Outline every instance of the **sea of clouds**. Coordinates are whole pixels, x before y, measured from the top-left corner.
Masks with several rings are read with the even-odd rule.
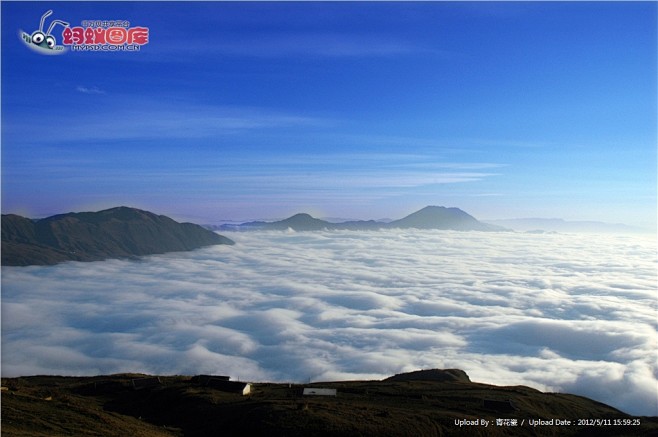
[[[224,233],[236,241],[236,246],[215,246],[191,252],[146,257],[138,261],[117,260],[89,263],[70,262],[54,266],[2,267],[2,374],[6,377],[37,374],[86,375],[131,372],[158,374],[225,374],[239,380],[297,382],[345,379],[380,379],[394,374],[425,368],[461,368],[475,381],[500,385],[527,385],[545,391],[568,392],[590,397],[635,415],[658,415],[657,258],[655,240],[629,236],[611,236],[399,230],[363,232],[343,231]]]

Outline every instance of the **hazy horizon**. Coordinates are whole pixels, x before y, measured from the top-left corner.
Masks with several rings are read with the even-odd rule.
[[[48,7],[36,2],[3,2],[2,11],[2,212],[34,216],[128,205],[193,222],[285,217],[295,213],[363,219],[404,216],[427,205],[457,206],[479,219],[554,217],[656,228],[656,4],[652,2],[411,2],[210,2],[187,4],[172,2],[51,2]],[[67,52],[58,56],[43,56],[28,49],[16,32],[33,32],[47,8],[54,10],[51,17],[78,26],[91,17],[122,19],[149,29],[149,41],[137,52]],[[57,25],[53,33],[60,45],[62,27]]]
[[[611,233],[656,234],[657,229],[629,225],[625,223],[611,223],[594,220],[566,220],[556,217],[524,217],[491,219],[474,217],[480,222],[494,224],[509,230],[524,232],[537,230],[597,233]],[[195,223],[204,226],[219,226],[225,224],[240,224],[257,221],[272,222],[288,219],[292,216],[283,217],[254,217],[238,219],[228,218],[217,218],[206,221],[199,221]],[[310,216],[333,223],[339,223],[348,221],[371,220],[382,222],[388,222],[402,218],[417,211],[412,211],[400,217],[340,217]],[[179,221],[186,221],[187,215],[174,215],[169,217]],[[62,211],[53,215],[84,212],[98,212],[96,211]],[[25,217],[37,220],[52,216],[50,215]],[[148,211],[156,214],[169,215],[158,211]],[[294,214],[308,214],[308,211],[299,211]],[[447,208],[459,208],[455,206],[444,206]],[[442,206],[444,205],[426,205],[430,206]]]

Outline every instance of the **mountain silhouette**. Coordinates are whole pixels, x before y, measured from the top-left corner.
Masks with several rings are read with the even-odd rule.
[[[257,221],[244,223],[239,225],[224,225],[220,229],[231,230],[284,230],[291,229],[296,231],[335,230],[369,230],[397,228],[402,229],[438,229],[468,231],[502,231],[507,229],[498,226],[482,223],[467,213],[458,208],[448,208],[440,206],[428,206],[401,219],[386,223],[372,220],[364,221],[350,221],[339,223],[333,223],[315,218],[306,213],[297,214],[286,219],[272,222]]]
[[[97,212],[89,212],[61,214],[38,220],[34,220],[11,214],[2,216],[2,265],[48,265],[66,261],[93,261],[111,258],[125,258],[176,251],[187,251],[210,245],[223,244],[234,244],[232,240],[191,223],[179,223],[168,217],[129,207],[117,207]]]
[[[482,231],[498,231],[503,229],[498,227],[480,222],[472,216],[458,208],[448,208],[440,206],[428,206],[403,218],[389,223],[387,227],[407,229],[409,228],[424,229],[440,229],[469,231],[473,230]]]
[[[255,222],[257,227],[265,227],[266,229],[277,230],[286,230],[290,228],[301,231],[310,231],[321,230],[330,226],[331,223],[315,218],[308,214],[304,213],[298,213],[286,219],[279,221],[267,223],[268,222]]]

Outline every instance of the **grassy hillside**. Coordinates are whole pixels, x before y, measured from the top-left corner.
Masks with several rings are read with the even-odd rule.
[[[216,244],[234,244],[231,240],[192,223],[179,223],[167,217],[129,207],[119,207],[97,212],[71,213],[58,215],[35,221],[15,215],[2,215],[2,265],[47,265],[67,261],[93,261],[111,258],[128,258],[177,251],[185,251]]]
[[[479,436],[535,435],[540,436],[612,435],[619,436],[658,435],[658,418],[638,418],[640,426],[607,425],[578,426],[577,419],[603,419],[611,421],[630,417],[609,406],[575,395],[542,393],[527,387],[500,387],[470,382],[461,376],[431,380],[405,378],[401,380],[329,382],[304,385],[263,383],[253,384],[251,394],[244,396],[201,385],[193,378],[181,376],[160,377],[161,385],[135,390],[130,380],[144,375],[119,375],[88,377],[35,376],[2,380],[2,436],[8,436],[207,436],[230,435],[295,436],[423,436],[458,435]],[[303,387],[335,388],[338,396],[302,396]],[[530,427],[529,419],[572,419],[571,426],[550,425]],[[518,426],[496,426],[496,418],[517,419]],[[459,427],[454,422],[461,419],[479,420],[479,425]],[[491,421],[487,427],[482,426],[482,418]]]

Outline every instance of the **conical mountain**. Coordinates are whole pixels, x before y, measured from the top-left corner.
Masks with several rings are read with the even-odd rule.
[[[441,206],[428,206],[403,218],[389,223],[387,227],[394,228],[438,229],[468,231],[472,230],[483,231],[498,231],[503,229],[499,227],[483,223],[479,221],[472,216],[460,209],[453,207],[449,208]]]
[[[298,213],[286,219],[268,224],[267,229],[281,230],[292,229],[296,231],[311,231],[320,230],[331,227],[331,223],[315,218],[308,214],[304,213]]]

